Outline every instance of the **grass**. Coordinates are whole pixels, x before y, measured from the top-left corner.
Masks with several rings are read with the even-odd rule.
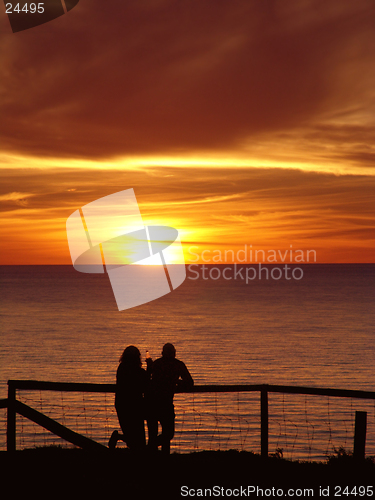
[[[313,462],[291,461],[282,458],[282,450],[265,460],[258,455],[250,452],[228,451],[206,451],[187,454],[172,454],[166,457],[160,454],[138,457],[133,455],[126,449],[98,452],[86,452],[79,449],[52,447],[47,447],[19,451],[11,455],[4,452],[0,452],[0,470],[3,485],[8,484],[10,489],[16,491],[16,498],[34,494],[41,498],[44,494],[50,498],[98,498],[102,496],[116,495],[128,500],[141,500],[155,497],[161,500],[182,498],[180,489],[184,485],[194,489],[210,489],[215,485],[225,488],[245,487],[253,485],[265,488],[312,488],[319,497],[318,487],[370,485],[374,483],[375,473],[375,462],[373,457],[359,462],[349,453],[342,449],[338,450],[324,462]]]

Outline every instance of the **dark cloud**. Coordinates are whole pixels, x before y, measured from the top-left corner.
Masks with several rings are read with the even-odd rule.
[[[104,158],[118,155],[156,153],[181,153],[194,150],[216,151],[236,148],[281,131],[299,130],[350,108],[361,112],[369,106],[375,84],[373,65],[375,50],[374,19],[375,5],[372,0],[303,1],[203,0],[116,1],[82,0],[71,12],[47,24],[15,34],[5,34],[3,38],[4,60],[1,78],[3,91],[1,128],[3,149],[29,155]],[[361,155],[352,161],[368,163],[368,158]]]

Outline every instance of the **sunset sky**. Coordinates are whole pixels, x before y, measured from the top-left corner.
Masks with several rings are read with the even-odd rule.
[[[203,249],[239,249],[245,244],[261,249],[315,249],[318,262],[375,262],[375,2],[371,0],[128,0],[83,0],[67,14],[43,25],[13,34],[3,8],[0,15],[1,48],[0,79],[0,152],[1,264],[71,264],[64,223],[71,213],[86,203],[118,191],[133,188],[145,223],[170,225],[179,229],[187,259],[190,245]]]

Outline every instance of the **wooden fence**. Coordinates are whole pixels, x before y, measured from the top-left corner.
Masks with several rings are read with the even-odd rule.
[[[0,408],[7,408],[7,451],[12,452],[16,450],[16,414],[21,415],[74,445],[88,450],[107,450],[107,447],[70,429],[31,407],[16,399],[16,390],[26,390],[101,393],[114,393],[116,388],[115,384],[71,383],[24,380],[8,380],[8,398],[0,401]],[[269,452],[268,448],[269,432],[268,393],[275,393],[305,395],[312,395],[370,400],[375,400],[375,391],[369,391],[292,386],[261,384],[263,385],[197,385],[189,392],[198,393],[260,392],[260,431],[261,457],[267,458]],[[362,411],[356,411],[355,422],[354,447],[354,456],[358,459],[363,459],[365,455],[367,413]]]

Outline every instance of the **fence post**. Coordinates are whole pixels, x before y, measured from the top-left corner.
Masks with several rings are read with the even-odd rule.
[[[355,423],[354,446],[354,458],[358,460],[363,460],[365,457],[366,432],[367,422],[367,412],[363,411],[356,411],[355,418]]]
[[[267,385],[264,385],[261,391],[261,456],[263,459],[268,458],[268,428],[269,424],[268,419],[268,396]]]
[[[16,451],[16,413],[15,409],[16,393],[16,389],[14,385],[13,381],[9,380],[8,383],[8,398],[7,421],[7,451],[12,452]]]

